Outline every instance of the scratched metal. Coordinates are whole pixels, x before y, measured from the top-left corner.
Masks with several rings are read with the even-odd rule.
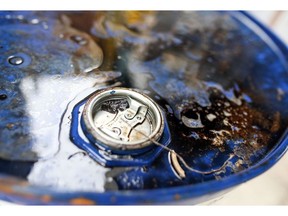
[[[20,190],[7,192],[19,197],[20,202],[47,203],[91,204],[161,202],[201,196],[217,192],[251,178],[263,172],[276,162],[286,149],[283,140],[288,119],[288,100],[287,51],[279,41],[259,27],[242,13],[234,12],[185,12],[181,11],[167,12],[109,12],[5,12],[0,15],[1,50],[0,61],[0,173],[21,177],[28,184]],[[171,133],[172,140],[168,147],[181,155],[189,166],[196,170],[205,172],[220,168],[231,157],[224,168],[210,174],[192,172],[182,165],[186,178],[179,178],[169,161],[168,152],[164,150],[150,166],[142,167],[121,168],[101,167],[68,139],[70,112],[82,95],[86,96],[94,90],[115,85],[125,87],[137,88],[153,98],[162,108],[166,116]],[[26,192],[34,195],[31,199],[24,196]],[[13,184],[3,178],[3,185]],[[67,196],[61,192],[75,192]],[[81,197],[76,192],[85,192]],[[61,196],[56,195],[60,190]]]

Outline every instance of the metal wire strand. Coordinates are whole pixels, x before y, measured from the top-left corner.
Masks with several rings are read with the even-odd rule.
[[[138,130],[134,127],[133,126],[133,130],[134,130],[141,134],[149,140],[156,145],[161,147],[165,150],[171,153],[175,154],[178,159],[183,165],[184,167],[190,171],[197,173],[206,175],[217,172],[221,171],[222,169],[226,167],[230,159],[234,157],[234,155],[232,154],[230,154],[228,159],[224,162],[222,166],[216,169],[213,169],[209,171],[203,171],[195,169],[187,164],[187,163],[182,156],[181,156],[176,152],[172,149],[171,149],[155,140],[148,136],[142,132]],[[127,121],[126,123],[129,125],[130,125]],[[99,126],[98,128],[100,128]]]
[[[135,128],[132,130],[134,130],[141,134],[152,142],[156,145],[161,147],[167,151],[175,154],[176,156],[183,165],[184,167],[190,171],[197,173],[206,175],[217,172],[221,171],[222,169],[226,167],[228,163],[234,156],[233,154],[230,154],[228,159],[224,162],[222,166],[216,169],[213,169],[209,171],[203,171],[195,169],[187,164],[187,163],[182,156],[181,156],[176,152],[172,149],[166,146],[151,138],[142,132]]]
[[[176,156],[184,166],[187,169],[193,172],[207,175],[213,173],[220,171],[227,165],[230,159],[234,157],[234,155],[230,154],[228,159],[224,162],[222,166],[216,169],[213,169],[209,171],[203,171],[195,169],[188,165],[182,156],[181,156],[176,152],[172,149],[171,149],[156,141],[146,136],[149,140],[155,144],[155,145],[160,146],[164,149],[170,152],[175,154]]]

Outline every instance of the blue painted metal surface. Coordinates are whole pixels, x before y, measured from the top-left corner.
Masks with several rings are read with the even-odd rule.
[[[148,151],[138,153],[132,152],[127,158],[127,155],[122,156],[120,154],[114,153],[114,157],[109,155],[111,151],[113,155],[113,150],[109,149],[109,148],[102,144],[97,142],[93,137],[89,137],[89,132],[85,132],[85,125],[82,120],[81,115],[82,115],[81,108],[84,106],[88,99],[85,99],[77,104],[74,108],[72,112],[72,120],[70,134],[70,138],[73,142],[75,144],[86,152],[95,160],[99,163],[105,166],[112,167],[118,167],[141,166],[150,165],[159,155],[164,148],[160,146],[156,146]],[[162,136],[159,141],[163,146],[167,146],[171,142],[170,133],[166,120],[164,122],[164,131]],[[86,142],[80,134],[78,130],[83,130],[82,134],[85,134],[88,139]]]
[[[227,138],[224,148],[203,145],[197,136],[178,122],[187,110],[178,111],[181,99],[189,98],[194,89],[184,81],[190,79],[180,68],[177,73],[167,66],[162,64],[163,59],[148,55],[143,57],[145,61],[140,62],[138,70],[133,70],[128,59],[132,56],[127,48],[135,43],[133,34],[123,38],[124,44],[117,52],[122,54],[117,63],[116,68],[135,78],[126,83],[124,78],[120,81],[141,89],[148,72],[154,79],[146,81],[152,95],[157,93],[159,103],[166,112],[172,138],[171,148],[179,151],[192,167],[198,170],[206,171],[219,168],[231,153],[236,154],[228,161],[233,165],[218,173],[204,174],[186,171],[186,179],[179,179],[173,175],[166,151],[162,151],[150,166],[126,170],[113,177],[118,186],[118,190],[108,190],[104,192],[59,189],[32,184],[25,179],[37,160],[42,158],[41,153],[31,151],[32,139],[30,132],[29,116],[25,113],[27,100],[20,90],[21,86],[17,81],[33,75],[35,80],[40,79],[42,75],[75,75],[85,79],[90,77],[87,73],[79,75],[79,71],[83,71],[91,65],[98,65],[93,60],[95,53],[88,49],[88,57],[78,50],[82,48],[66,36],[55,37],[55,28],[58,18],[57,13],[45,13],[40,16],[46,20],[37,29],[19,20],[19,12],[14,14],[15,19],[7,19],[8,12],[2,15],[1,24],[1,38],[4,42],[2,48],[4,54],[0,56],[1,78],[0,124],[1,128],[0,145],[1,149],[0,172],[0,198],[7,201],[26,204],[149,204],[191,199],[191,203],[198,203],[214,197],[236,186],[257,176],[271,168],[286,152],[288,140],[286,126],[288,115],[287,107],[288,77],[287,71],[288,57],[287,47],[268,29],[248,14],[244,12],[203,12],[199,16],[205,20],[200,25],[207,26],[206,41],[195,32],[191,35],[185,33],[185,28],[174,29],[182,41],[172,40],[172,45],[158,43],[171,51],[179,49],[192,61],[198,61],[198,52],[189,52],[183,48],[192,41],[193,47],[203,43],[208,47],[199,70],[203,72],[196,75],[206,81],[205,85],[220,89],[215,83],[221,83],[224,89],[228,89],[233,82],[233,91],[226,90],[222,101],[234,97],[239,87],[247,90],[241,95],[243,104],[267,113],[267,122],[256,122],[263,130],[264,135],[274,134],[269,140],[264,137],[258,147],[250,153],[236,152],[243,144],[243,137],[232,136]],[[209,34],[210,17],[220,17],[220,26],[215,36]],[[25,63],[17,66],[7,63],[7,58],[12,55],[22,57]],[[106,40],[113,35],[113,29],[109,28],[108,35],[101,37],[102,32],[91,30],[94,36]],[[243,135],[248,141],[247,145],[253,145],[254,134],[249,131],[248,136]],[[91,146],[87,146],[78,138],[81,148],[91,153]],[[39,16],[26,11],[25,18],[32,20]],[[77,128],[79,118],[72,118],[72,130]],[[76,59],[80,66],[76,69],[70,68]],[[259,112],[254,112],[253,120],[262,118]],[[126,183],[138,180],[141,184],[130,186]],[[228,32],[221,32],[226,25],[229,26],[234,23]],[[116,38],[121,38],[126,31],[120,31]],[[14,44],[15,40],[21,43],[21,50]],[[77,111],[81,103],[74,109],[74,116],[78,116]],[[15,107],[17,100],[22,102],[23,106]],[[243,160],[239,170],[236,169],[239,160]],[[76,29],[70,29],[69,37],[75,33]],[[20,166],[23,173],[17,172],[16,165]],[[206,103],[204,95],[198,103]],[[170,108],[163,103],[161,99],[168,101]],[[111,69],[105,64],[100,70]],[[197,133],[201,135],[201,129],[194,129]],[[42,27],[50,23],[48,30]],[[162,34],[154,36],[166,39]],[[224,125],[212,125],[218,129]],[[147,43],[145,36],[140,41]],[[188,14],[182,16],[193,17],[193,14]],[[16,29],[21,29],[22,33],[17,33]],[[242,86],[234,85],[234,80]],[[56,149],[51,155],[61,151]],[[83,59],[79,58],[80,53],[84,55]],[[170,88],[164,88],[168,82]],[[209,120],[202,124],[209,125]],[[93,158],[100,155],[89,155]],[[65,26],[65,18],[61,25]],[[218,38],[216,42],[210,38]],[[165,53],[169,61],[169,53]],[[153,50],[153,44],[148,48]],[[201,95],[201,90],[195,93]],[[26,51],[27,47],[33,52]],[[105,43],[100,46],[104,49]],[[40,40],[35,39],[36,34]],[[7,169],[7,164],[12,167]],[[188,133],[188,137],[182,135]],[[76,33],[83,35],[80,31]]]

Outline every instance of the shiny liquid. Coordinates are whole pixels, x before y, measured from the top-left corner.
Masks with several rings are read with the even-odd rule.
[[[279,52],[268,39],[263,39],[237,19],[225,13],[209,12],[131,12],[26,12],[6,13],[1,16],[1,39],[5,42],[2,47],[1,66],[0,119],[0,172],[24,178],[34,185],[47,186],[61,190],[82,191],[133,190],[172,187],[180,185],[196,184],[204,181],[215,180],[240,172],[254,165],[268,154],[280,138],[287,124],[287,66]],[[142,91],[154,99],[164,110],[171,132],[172,140],[168,147],[182,157],[188,165],[201,172],[192,172],[181,165],[185,173],[185,178],[179,178],[169,160],[168,150],[164,150],[151,166],[143,167],[115,168],[104,167],[95,162],[83,151],[75,146],[69,138],[71,111],[76,104],[96,90],[113,86],[135,88]],[[224,167],[208,174],[200,173],[219,168],[227,162]]]

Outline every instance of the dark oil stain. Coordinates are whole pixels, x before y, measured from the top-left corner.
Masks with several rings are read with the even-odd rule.
[[[7,95],[5,94],[0,94],[0,100],[6,100],[7,99]]]
[[[129,108],[129,104],[127,99],[117,99],[113,100],[108,100],[102,103],[101,108],[101,110],[106,111],[110,113],[115,114],[119,112],[117,111],[123,111]]]

